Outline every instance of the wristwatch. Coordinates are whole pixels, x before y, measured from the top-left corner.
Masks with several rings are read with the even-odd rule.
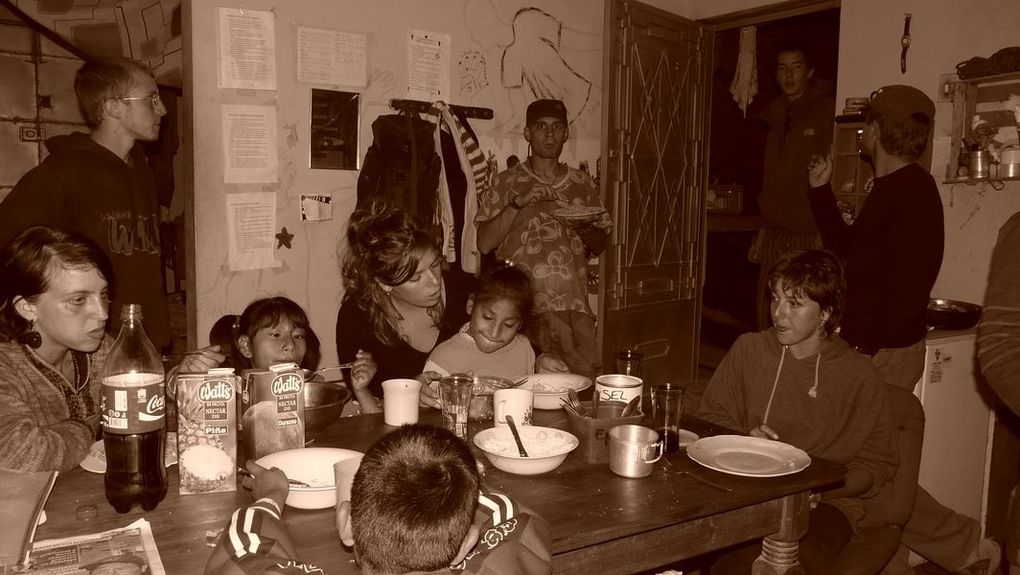
[[[518,197],[519,196],[515,196],[510,200],[509,205],[511,206],[517,210],[522,210],[524,206],[520,204],[517,199]]]

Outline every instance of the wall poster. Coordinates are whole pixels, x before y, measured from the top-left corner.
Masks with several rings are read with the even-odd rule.
[[[310,145],[310,169],[358,170],[359,94],[355,93],[313,88],[311,92]]]

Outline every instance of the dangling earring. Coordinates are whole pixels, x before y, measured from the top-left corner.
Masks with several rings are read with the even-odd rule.
[[[37,349],[41,347],[42,341],[41,335],[35,328],[35,322],[33,319],[29,330],[20,334],[17,338],[18,343],[29,346],[33,349]]]

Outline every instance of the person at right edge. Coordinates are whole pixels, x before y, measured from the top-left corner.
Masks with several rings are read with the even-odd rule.
[[[912,391],[924,370],[926,325],[925,310],[942,262],[944,237],[943,210],[935,180],[917,161],[926,148],[934,121],[934,102],[920,90],[906,85],[889,85],[874,92],[864,112],[865,120],[860,152],[873,167],[875,178],[870,192],[856,220],[848,226],[841,217],[831,185],[832,158],[814,157],[808,172],[810,204],[825,246],[845,259],[847,271],[847,301],[840,334],[857,352],[869,357],[886,382]],[[902,546],[883,572],[887,575],[914,573],[908,562],[908,549],[951,572],[988,575],[997,570],[1002,554],[994,539],[982,539],[979,523],[942,505],[919,486],[912,515],[903,529]]]
[[[760,117],[768,127],[765,144],[762,187],[758,200],[764,224],[755,237],[748,254],[748,260],[759,265],[756,306],[757,330],[768,329],[770,321],[770,288],[767,281],[771,267],[787,252],[818,248],[822,246],[817,227],[806,197],[807,187],[804,172],[813,156],[827,154],[832,140],[835,103],[830,82],[817,79],[807,51],[798,45],[788,44],[779,48],[776,66],[776,80],[783,93],[771,102]]]
[[[1000,229],[992,256],[983,309],[978,329],[977,353],[982,375],[1004,404],[1015,414],[1020,415],[1020,211],[1010,217]],[[1009,565],[1009,575],[1020,575],[1020,505],[1014,493],[1006,536],[1006,555]]]

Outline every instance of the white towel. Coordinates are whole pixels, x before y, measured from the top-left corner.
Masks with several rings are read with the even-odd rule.
[[[756,58],[756,27],[748,26],[740,29],[739,52],[735,74],[730,87],[731,94],[746,117],[748,106],[758,92]]]

